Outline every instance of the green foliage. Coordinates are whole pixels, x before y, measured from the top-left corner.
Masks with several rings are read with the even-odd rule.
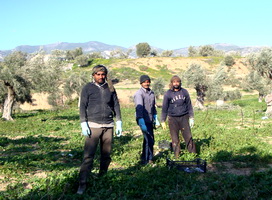
[[[120,80],[126,80],[126,79],[134,81],[139,79],[139,77],[143,74],[134,69],[127,67],[123,67],[121,68],[112,69],[112,78],[116,78]]]
[[[140,43],[136,45],[136,52],[137,56],[141,58],[144,57],[148,57],[146,56],[150,55],[151,49],[150,45],[147,43]]]
[[[161,78],[165,81],[169,81],[172,76],[172,74],[175,72],[173,72],[167,68],[167,65],[163,65],[163,66],[158,65],[156,66],[158,70],[152,69],[153,68],[148,68],[147,72],[149,73],[147,74],[152,74],[152,76],[157,78]]]
[[[251,67],[259,73],[260,73],[260,75],[267,78],[272,79],[272,48],[264,48],[266,49],[261,49],[263,50],[259,53],[252,54],[249,56],[248,57],[247,61],[248,61]]]
[[[74,60],[77,56],[83,55],[83,51],[81,47],[77,48],[76,48],[72,50],[67,50],[66,53],[66,59],[70,60]]]
[[[182,150],[179,160],[191,160],[197,157],[204,159],[208,162],[207,173],[187,173],[175,169],[171,169],[166,166],[166,158],[172,158],[173,154],[170,149],[163,150],[158,148],[159,141],[165,140],[170,142],[169,130],[156,129],[154,150],[156,155],[154,159],[155,165],[140,166],[139,163],[143,137],[140,132],[134,117],[135,107],[122,107],[123,125],[124,134],[121,138],[114,137],[112,160],[108,173],[102,177],[97,177],[99,166],[99,150],[95,158],[94,167],[86,193],[80,198],[76,193],[78,182],[79,167],[82,161],[84,138],[80,133],[78,110],[75,105],[67,109],[52,111],[35,111],[17,114],[14,117],[15,121],[0,121],[0,169],[1,199],[101,199],[267,199],[271,198],[272,170],[267,167],[272,162],[271,147],[268,140],[271,135],[271,118],[265,121],[261,120],[263,113],[256,111],[265,109],[265,103],[258,103],[256,96],[249,96],[232,102],[235,106],[231,109],[208,109],[204,111],[195,111],[195,125],[192,130],[194,139],[197,146],[197,155],[190,154],[186,149],[182,140],[181,144]],[[251,173],[247,175],[242,174],[250,169]],[[162,109],[158,108],[158,117]]]
[[[259,94],[263,96],[269,94],[270,91],[271,93],[271,80],[263,77],[256,71],[251,71],[243,80],[242,84],[242,88],[246,91],[250,91],[255,90],[259,92]]]
[[[208,85],[208,79],[206,70],[199,64],[192,63],[188,68],[183,74],[183,78],[189,86],[197,87],[195,86],[199,85]]]
[[[73,73],[66,79],[65,80],[63,88],[64,92],[64,95],[69,98],[74,94],[77,94],[79,96],[83,86],[89,82],[91,81],[90,75],[87,74],[83,72],[79,73]]]

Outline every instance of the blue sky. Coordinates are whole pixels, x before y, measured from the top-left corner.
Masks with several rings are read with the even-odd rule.
[[[195,46],[218,43],[225,43],[234,44],[240,46],[272,46],[272,28],[271,24],[272,16],[272,0],[172,0],[76,0],[0,0],[0,50],[5,50],[12,49],[20,45],[42,45],[60,42],[80,43],[91,41],[97,41],[112,45],[118,45],[128,48],[141,42],[146,42],[153,46],[167,50],[171,50],[191,46]]]

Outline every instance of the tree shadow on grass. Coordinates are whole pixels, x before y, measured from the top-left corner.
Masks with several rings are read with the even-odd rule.
[[[261,173],[257,173],[242,177],[228,174],[220,174],[208,172],[206,173],[188,173],[175,169],[171,169],[167,167],[166,163],[155,166],[151,165],[141,165],[136,163],[132,166],[119,169],[110,169],[108,173],[102,177],[98,177],[97,174],[91,174],[87,189],[83,196],[77,195],[76,192],[78,185],[78,170],[74,170],[69,172],[61,173],[61,170],[70,165],[60,167],[60,176],[52,177],[48,177],[45,179],[39,179],[33,188],[27,192],[25,186],[24,182],[9,186],[8,190],[1,193],[4,199],[98,199],[152,199],[156,200],[163,199],[246,199],[250,197],[254,199],[262,198],[265,199],[270,198],[271,192],[270,186],[272,186],[272,169]],[[214,156],[213,160],[229,161],[229,158],[235,159],[248,158],[246,154],[252,154],[256,153],[256,148],[252,147],[240,148],[239,154],[241,153],[240,157],[233,152],[221,151]],[[123,145],[129,142],[132,138],[130,135],[115,139],[115,154],[120,155],[123,150]],[[268,158],[260,156],[253,159],[264,160]],[[161,155],[166,156],[168,150],[164,150]],[[52,142],[60,142],[58,140],[54,141]],[[199,141],[205,143],[208,141]],[[23,193],[24,191],[25,195],[19,195]],[[37,187],[40,183],[41,187]]]
[[[10,139],[6,137],[0,137],[0,147],[2,147],[6,150],[0,152],[0,162],[2,166],[2,169],[7,168],[14,166],[20,167],[20,169],[25,169],[26,171],[30,171],[41,170],[48,171],[61,168],[68,168],[79,164],[82,154],[82,150],[79,146],[72,149],[67,149],[64,144],[70,139],[63,138],[39,136],[36,137],[32,136],[25,137],[17,139]],[[14,167],[13,171],[16,171],[16,167]]]
[[[136,164],[125,169],[112,169],[105,175],[101,177],[94,175],[90,176],[86,192],[81,196],[76,194],[77,186],[77,171],[64,175],[60,178],[50,179],[46,182],[47,185],[40,188],[34,188],[19,199],[108,199],[150,199],[154,200],[165,199],[247,199],[250,197],[253,199],[269,199],[271,196],[272,174],[272,170],[265,172],[242,177],[227,174],[203,173],[188,173],[175,169],[170,169],[165,166],[154,166],[148,165],[144,166]],[[18,192],[23,191],[23,184],[19,184],[9,189],[13,192],[7,193],[3,193],[3,197],[17,197],[14,191]]]

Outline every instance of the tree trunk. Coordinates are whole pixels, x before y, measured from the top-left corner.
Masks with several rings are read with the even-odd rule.
[[[266,116],[268,117],[272,117],[272,93],[270,94],[269,94],[265,97],[265,101],[267,105],[267,109],[265,113]]]
[[[202,110],[204,109],[204,100],[198,97],[197,97],[196,101],[195,106],[196,107]]]
[[[264,98],[264,95],[260,93],[259,94],[258,102],[262,102]]]
[[[207,91],[208,87],[204,85],[197,84],[195,87],[197,95],[197,99],[195,105],[195,107],[197,107],[202,110],[202,109],[206,108],[204,106],[204,97],[206,96],[205,93]]]
[[[4,102],[2,118],[5,120],[13,120],[12,115],[12,110],[15,100],[15,93],[12,86],[7,86],[8,92],[7,96]]]

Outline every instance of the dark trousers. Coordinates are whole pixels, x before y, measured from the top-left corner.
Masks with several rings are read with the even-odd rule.
[[[151,123],[146,123],[147,131],[148,132],[144,132],[142,131],[144,137],[143,141],[142,152],[141,158],[142,164],[146,164],[153,159],[153,148],[155,140],[154,139],[153,124]]]
[[[80,183],[86,183],[93,167],[93,163],[95,154],[99,141],[100,141],[100,154],[101,152],[100,161],[100,174],[106,173],[108,169],[109,165],[111,161],[111,157],[110,157],[112,145],[113,132],[113,128],[91,128],[91,132],[92,132],[91,138],[87,137],[86,138],[85,142],[84,149],[83,161],[80,169],[79,178]]]
[[[172,146],[175,156],[175,157],[179,157],[180,151],[180,146],[179,131],[181,131],[187,148],[189,152],[194,153],[196,153],[196,149],[195,144],[193,140],[189,124],[189,115],[183,115],[185,116],[177,117],[173,117],[169,116],[168,118],[170,133],[172,141]]]

